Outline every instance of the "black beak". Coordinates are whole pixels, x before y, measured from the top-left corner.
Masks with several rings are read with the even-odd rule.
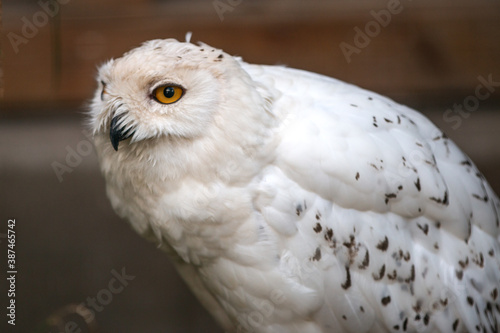
[[[111,121],[110,128],[110,140],[112,145],[116,152],[118,150],[118,146],[120,141],[124,140],[130,137],[133,133],[130,128],[128,130],[124,130],[123,126],[121,127],[118,126],[118,123],[121,117],[121,115],[119,116],[114,116]]]

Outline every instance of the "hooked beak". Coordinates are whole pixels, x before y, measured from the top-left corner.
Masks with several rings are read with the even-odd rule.
[[[124,130],[123,124],[119,125],[118,124],[119,121],[121,117],[121,115],[119,116],[114,116],[111,121],[110,128],[110,140],[112,145],[116,152],[118,150],[118,146],[120,141],[125,140],[131,136],[133,135],[133,131],[129,128],[130,129]]]

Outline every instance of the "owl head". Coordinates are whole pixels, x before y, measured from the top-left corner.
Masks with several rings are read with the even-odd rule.
[[[109,61],[100,67],[97,76],[98,88],[91,103],[90,121],[98,154],[101,159],[101,167],[109,169],[111,165],[120,165],[147,160],[154,164],[163,159],[168,160],[173,170],[178,170],[180,165],[184,170],[190,165],[194,167],[194,155],[199,163],[214,164],[205,155],[233,154],[228,148],[240,149],[245,145],[255,145],[250,141],[258,141],[263,128],[269,125],[270,107],[272,96],[263,85],[253,79],[243,67],[247,65],[240,59],[202,43],[197,45],[172,39],[149,41],[118,58]]]

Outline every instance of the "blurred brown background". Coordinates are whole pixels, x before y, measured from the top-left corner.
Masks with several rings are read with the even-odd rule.
[[[88,303],[88,297],[106,302],[95,313],[100,332],[221,332],[179,279],[165,256],[133,233],[111,210],[98,169],[96,158],[82,129],[84,106],[93,93],[95,68],[109,58],[118,56],[148,39],[173,37],[183,41],[186,31],[193,31],[192,41],[202,41],[255,63],[280,64],[326,74],[378,92],[424,112],[468,153],[499,194],[500,187],[500,2],[491,0],[467,1],[349,0],[251,0],[108,0],[3,0],[2,5],[2,32],[0,86],[0,209],[2,221],[0,229],[0,275],[5,274],[7,218],[15,218],[17,223],[17,326],[6,331],[31,332],[58,309],[72,303]],[[135,278],[117,294],[109,293],[109,281],[123,269]],[[487,97],[475,97],[482,79],[491,81]],[[53,165],[65,166],[65,173],[56,174]],[[462,113],[447,111],[455,106],[464,109]],[[1,290],[2,303],[7,298]]]

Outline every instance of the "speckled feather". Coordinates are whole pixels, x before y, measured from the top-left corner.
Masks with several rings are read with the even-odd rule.
[[[90,121],[110,200],[117,213],[128,220],[139,233],[161,244],[197,297],[228,332],[498,332],[500,324],[500,275],[499,200],[477,168],[463,152],[424,116],[375,93],[324,76],[284,67],[251,65],[205,44],[196,45],[169,40],[154,40],[100,67],[98,82],[102,82],[93,100]],[[183,97],[175,104],[163,105],[151,98],[151,90],[162,84],[176,84],[186,89]],[[112,119],[119,116],[114,122],[133,135],[119,142],[118,151],[114,151],[108,138]]]

